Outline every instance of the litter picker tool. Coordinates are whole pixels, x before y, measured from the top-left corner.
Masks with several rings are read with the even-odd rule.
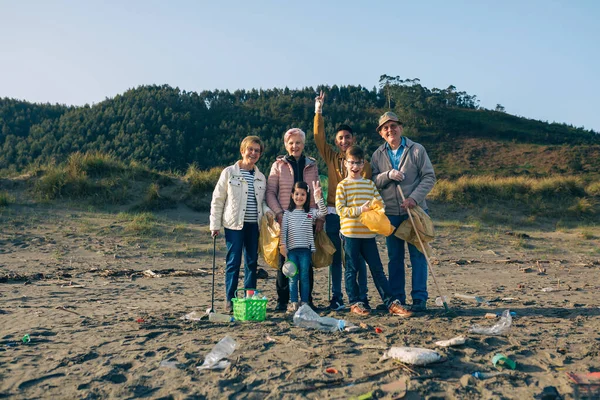
[[[213,236],[213,251],[212,276],[211,297],[211,306],[206,312],[207,315],[211,313],[215,313],[214,304],[215,281],[216,259],[216,245],[217,235]]]
[[[430,261],[425,244],[422,239],[419,231],[416,226],[413,215],[410,208],[406,208],[412,227],[415,232],[420,245],[423,250],[423,254],[426,258],[427,264],[437,290],[442,300],[444,308],[447,314],[455,314],[449,307],[441,290],[437,282],[432,264]],[[405,201],[406,199],[401,187],[399,183],[397,186],[401,196],[402,200]]]

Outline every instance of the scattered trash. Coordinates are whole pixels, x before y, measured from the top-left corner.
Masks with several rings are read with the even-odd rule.
[[[498,368],[498,366],[505,367],[507,367],[513,370],[516,368],[516,362],[512,360],[506,356],[500,353],[498,354],[497,354],[492,358],[492,362],[494,366]]]
[[[405,347],[392,347],[384,353],[380,361],[391,358],[396,359],[404,363],[414,365],[418,365],[420,366],[442,361],[444,360],[441,355],[433,350],[423,348]]]
[[[149,269],[142,272],[143,276],[147,277],[156,278],[160,278],[163,276],[160,274],[158,274]]]
[[[466,338],[463,336],[458,336],[451,339],[445,340],[443,340],[435,342],[436,345],[442,347],[447,347],[458,346],[463,344],[466,342]]]
[[[498,314],[492,313],[487,313],[483,316],[487,319],[496,319],[498,316]]]
[[[236,341],[231,337],[227,335],[216,344],[211,351],[205,358],[204,363],[196,368],[199,370],[210,369],[225,369],[230,365],[230,361],[223,359],[229,357],[233,353],[237,346]]]
[[[350,397],[350,400],[363,400],[378,399],[384,397],[384,393],[381,389],[377,389],[354,397]]]
[[[490,305],[490,303],[483,298],[479,296],[466,295],[457,293],[455,293],[454,296],[462,299],[469,300],[473,300],[479,304],[481,304]]]
[[[486,379],[501,375],[505,375],[507,373],[503,372],[487,372],[489,373],[483,372],[475,372],[471,375],[477,379]]]
[[[554,287],[546,287],[541,289],[542,292],[549,292],[558,291],[561,290]]]
[[[306,304],[304,304],[298,309],[294,315],[293,320],[295,326],[304,328],[315,329],[330,332],[340,331],[344,330],[350,332],[359,329],[357,326],[350,322],[329,317],[321,317]]]
[[[192,312],[187,314],[179,318],[182,320],[199,321],[207,314],[202,314],[198,312],[194,311]]]
[[[487,335],[501,335],[505,333],[510,329],[512,322],[512,317],[509,310],[505,310],[497,323],[491,327],[483,327],[479,325],[473,325],[469,330],[470,333],[473,333]]]
[[[23,344],[25,344],[30,343],[31,339],[29,334],[25,334],[21,340]]]
[[[379,327],[375,327],[375,332],[379,334],[383,333],[383,330]]]
[[[435,304],[438,306],[442,307],[444,302],[448,303],[449,299],[447,296],[440,296],[442,297],[437,297],[435,300]]]
[[[337,374],[340,372],[337,369],[333,368],[327,368],[325,371],[326,373],[331,374]]]
[[[161,367],[172,368],[176,368],[178,367],[178,363],[175,361],[170,361],[164,360],[160,362],[159,366]]]
[[[208,316],[209,321],[214,322],[223,322],[227,323],[235,321],[234,317],[230,315],[217,313],[209,313]]]
[[[139,318],[135,320],[137,321],[135,322],[139,323],[143,323],[146,321],[142,318]]]

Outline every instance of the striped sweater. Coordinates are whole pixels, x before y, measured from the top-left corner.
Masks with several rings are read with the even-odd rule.
[[[341,232],[344,236],[354,238],[372,238],[377,235],[360,222],[359,217],[361,213],[361,208],[364,203],[376,199],[381,200],[381,197],[373,181],[363,178],[356,180],[346,178],[338,184],[336,192],[336,210],[340,218],[341,228]]]
[[[318,210],[312,208],[308,214],[302,209],[296,209],[292,211],[287,210],[284,212],[280,235],[280,241],[281,245],[285,245],[288,251],[296,248],[303,249],[309,249],[314,253],[316,250],[313,232],[313,225],[318,218],[321,218],[327,214],[327,209],[322,197],[318,202]]]

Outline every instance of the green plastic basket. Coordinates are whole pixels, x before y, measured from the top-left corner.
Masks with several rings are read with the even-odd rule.
[[[250,297],[245,297],[247,290],[253,291],[258,296],[262,295],[259,290],[253,289],[238,289],[236,292],[236,297],[232,299],[233,305],[233,313],[235,321],[264,321],[266,317],[267,299],[254,299]],[[238,295],[240,291],[243,292],[241,296]]]

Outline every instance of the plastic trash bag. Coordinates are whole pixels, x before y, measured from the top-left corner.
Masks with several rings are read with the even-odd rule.
[[[371,210],[360,214],[359,218],[360,222],[373,232],[381,235],[388,236],[392,234],[394,230],[394,226],[390,222],[385,213],[384,207],[382,202],[376,199],[371,202]]]
[[[392,347],[385,352],[381,359],[382,360],[392,358],[407,364],[416,365],[420,366],[442,361],[444,359],[440,354],[433,350],[423,348],[405,347]]]
[[[509,310],[505,310],[502,314],[501,318],[496,324],[491,327],[485,327],[478,325],[473,325],[469,330],[470,333],[489,335],[493,336],[502,335],[508,332],[512,324],[512,317]]]
[[[424,254],[429,255],[430,247],[426,244],[433,240],[435,235],[433,223],[431,219],[419,205],[409,210],[412,215],[416,230],[419,234],[421,239],[425,246],[428,253],[424,252],[418,238],[410,218],[402,222],[396,231],[395,236],[412,244],[420,251]]]
[[[274,218],[271,222],[265,214],[261,220],[259,239],[259,253],[267,264],[275,269],[279,269],[279,257],[280,225]]]
[[[233,353],[237,346],[236,342],[231,336],[226,336],[214,346],[210,353],[206,356],[203,364],[197,367],[198,370],[211,369],[224,369],[231,365],[229,361],[223,359],[228,357]]]
[[[333,256],[336,250],[335,247],[323,229],[315,235],[315,240],[316,252],[312,253],[312,258],[313,268],[322,268],[327,267],[331,264],[333,260]]]

